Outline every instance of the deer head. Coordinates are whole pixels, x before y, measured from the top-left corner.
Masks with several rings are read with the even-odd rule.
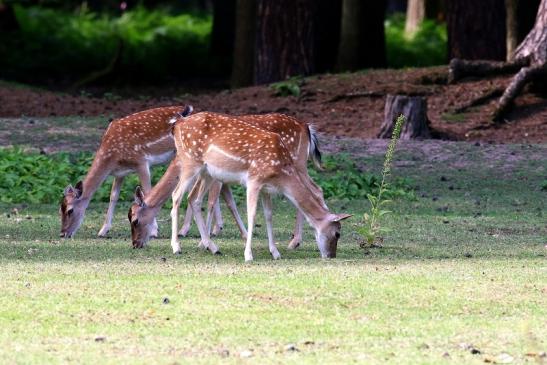
[[[140,186],[137,186],[134,195],[134,201],[130,207],[128,213],[128,219],[130,223],[133,248],[142,248],[147,244],[150,238],[152,225],[155,216],[155,212],[146,205],[144,192]]]
[[[87,208],[87,202],[81,198],[83,193],[83,185],[81,180],[75,186],[69,185],[65,188],[61,202],[59,211],[61,218],[61,228],[60,237],[69,238],[77,231],[81,224],[84,217],[86,206]]]

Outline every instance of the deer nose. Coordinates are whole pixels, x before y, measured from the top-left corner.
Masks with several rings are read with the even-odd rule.
[[[61,238],[65,238],[66,234],[65,232],[61,232],[60,235]]]

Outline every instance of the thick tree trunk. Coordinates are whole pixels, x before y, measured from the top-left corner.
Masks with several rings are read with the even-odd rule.
[[[429,138],[431,137],[427,115],[427,102],[425,98],[419,97],[411,97],[404,95],[388,95],[385,104],[384,121],[378,135],[379,138],[391,138],[391,137],[397,117],[402,114],[406,117],[406,121],[401,131],[400,139],[403,140]]]
[[[505,4],[504,0],[447,0],[447,19],[448,41],[448,51],[449,59],[458,58],[469,60],[505,60],[506,54],[506,27]]]
[[[257,34],[256,49],[255,76],[255,84],[263,84],[283,80],[289,77],[299,75],[308,75],[314,72],[315,61],[314,36],[315,26],[314,22],[316,9],[314,0],[258,0]]]
[[[211,56],[217,60],[220,67],[224,68],[230,66],[232,56],[234,51],[235,25],[236,0],[213,0],[213,23],[211,37],[210,50]]]
[[[342,0],[323,0],[317,2],[315,40],[316,57],[315,68],[315,72],[320,73],[334,71],[336,62],[337,52],[339,46],[341,22]]]
[[[540,2],[540,0],[505,0],[506,6],[506,22],[507,34],[506,38],[507,50],[507,60],[511,59],[516,48],[524,39],[533,27]]]
[[[407,6],[405,26],[405,32],[407,35],[411,35],[415,33],[418,29],[424,19],[426,15],[426,0],[408,0]]]
[[[254,70],[255,41],[256,25],[256,0],[237,0],[236,7],[236,20],[235,29],[234,52],[232,65],[231,86],[234,88],[246,86],[253,84]]]
[[[337,69],[340,71],[349,71],[372,67],[385,67],[387,63],[386,58],[386,53],[384,23],[386,4],[385,0],[366,1],[356,0],[343,0],[341,34],[340,44],[338,54]]]

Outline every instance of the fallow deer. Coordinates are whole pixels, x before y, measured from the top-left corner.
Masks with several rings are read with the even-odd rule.
[[[272,113],[261,115],[243,115],[235,117],[240,121],[271,132],[279,134],[282,141],[287,146],[296,166],[303,174],[307,175],[307,161],[309,156],[316,166],[321,169],[321,157],[315,132],[311,126],[297,119],[283,114]],[[171,166],[149,195],[145,195],[140,188],[136,190],[135,202],[130,209],[128,217],[131,223],[133,246],[137,248],[143,246],[148,240],[148,223],[154,217],[173,191],[176,185],[177,169]],[[246,241],[247,233],[239,215],[229,187],[215,180],[209,190],[209,199],[206,229],[210,233],[210,224],[213,213],[217,220],[220,215],[217,195],[222,194],[239,227],[242,236]],[[304,217],[302,213],[297,211],[296,223],[293,237],[288,248],[293,249],[300,245],[302,238],[302,228]],[[181,230],[177,235],[186,235],[190,226],[192,215],[192,205],[188,204],[185,221]],[[323,196],[320,187],[311,182],[312,193]],[[197,181],[195,190],[201,189],[202,181]],[[236,141],[235,143],[244,144],[244,141]],[[175,250],[176,254],[181,250]]]
[[[283,142],[280,134],[271,132],[245,122],[236,117],[213,113],[204,112],[180,119],[176,124],[173,131],[177,150],[176,161],[173,168],[179,168],[178,184],[172,194],[173,206],[171,211],[172,225],[171,245],[174,253],[180,252],[177,222],[179,205],[185,192],[191,187],[198,178],[203,179],[203,183],[195,186],[189,198],[204,246],[214,253],[218,252],[218,248],[211,240],[201,213],[201,201],[206,191],[214,179],[225,182],[237,182],[245,184],[247,188],[247,201],[248,231],[244,254],[246,262],[253,260],[251,244],[258,197],[261,191],[268,236],[270,253],[274,259],[279,259],[280,255],[273,240],[271,192],[278,191],[284,194],[304,215],[316,232],[316,240],[322,257],[328,258],[335,257],[341,226],[340,221],[351,215],[330,213],[322,197],[317,191],[317,187],[311,180],[307,173],[298,168],[289,150]],[[130,211],[132,222],[140,223],[141,219],[133,215],[134,204]],[[144,222],[143,229],[138,230],[146,237],[148,224]],[[261,118],[272,118],[266,115]]]
[[[183,117],[189,115],[192,111],[191,107],[172,106],[152,109],[138,112],[111,122],[103,135],[101,143],[90,168],[85,178],[74,186],[70,185],[65,188],[60,208],[61,222],[61,237],[72,237],[81,225],[87,208],[92,196],[106,178],[110,175],[115,176],[111,191],[109,204],[104,223],[98,234],[100,237],[105,236],[111,227],[111,223],[123,180],[126,175],[133,172],[137,173],[144,191],[149,191],[151,187],[150,176],[150,166],[170,161],[175,156],[175,148],[172,132],[174,117],[179,116]],[[157,225],[154,219],[152,235],[157,235]]]

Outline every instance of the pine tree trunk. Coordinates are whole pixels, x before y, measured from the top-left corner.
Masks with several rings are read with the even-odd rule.
[[[540,1],[541,0],[505,0],[506,6],[506,19],[507,37],[506,35],[507,53],[506,58],[508,60],[512,59],[513,54],[518,45],[522,42],[531,29],[533,28]]]
[[[232,67],[231,83],[231,87],[236,88],[251,85],[253,84],[254,70],[255,44],[256,22],[256,0],[237,0],[236,7],[236,19],[235,30],[234,51]]]
[[[339,46],[341,22],[342,0],[322,0],[317,2],[316,23],[315,38],[316,60],[315,65],[315,69],[317,73],[333,72],[336,64],[337,51]]]
[[[337,64],[337,70],[342,71],[351,71],[371,67],[383,67],[387,66],[386,55],[384,23],[386,6],[386,0],[365,1],[357,0],[343,0],[342,15],[341,36]]]
[[[258,0],[257,15],[257,39],[256,43],[255,84],[263,84],[283,80],[289,77],[299,75],[308,75],[314,72],[315,61],[314,36],[315,26],[314,22],[316,9],[314,0]]]
[[[471,60],[505,60],[506,56],[506,27],[505,4],[503,0],[447,0],[447,13],[448,49],[449,59],[456,58]]]
[[[406,15],[405,28],[405,34],[410,35],[416,32],[424,19],[426,14],[426,0],[408,0]]]

